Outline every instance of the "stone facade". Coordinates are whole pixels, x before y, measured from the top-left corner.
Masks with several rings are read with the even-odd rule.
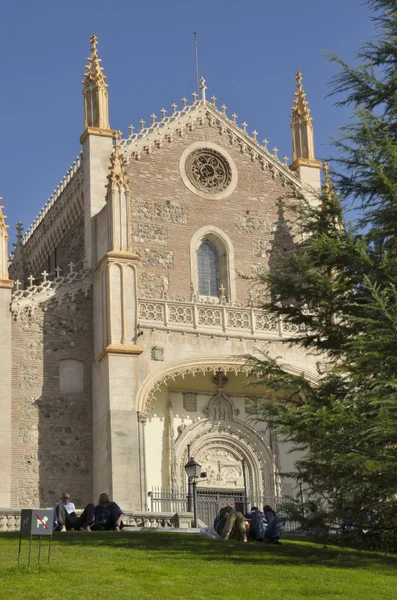
[[[1,428],[8,447],[0,447],[0,472],[5,482],[1,497],[4,507],[49,506],[68,488],[77,506],[95,500],[100,491],[109,493],[125,510],[148,511],[149,492],[158,487],[186,493],[185,463],[190,451],[201,462],[208,476],[200,485],[202,493],[224,493],[230,502],[242,497],[245,485],[252,501],[274,501],[283,494],[294,493],[295,481],[280,479],[280,472],[293,469],[289,446],[276,438],[268,424],[255,421],[255,406],[270,394],[265,386],[247,391],[247,374],[241,357],[263,345],[274,356],[281,357],[285,370],[316,379],[316,361],[301,349],[286,343],[296,329],[258,308],[265,292],[261,285],[249,280],[265,270],[277,270],[280,253],[292,248],[296,234],[288,222],[288,207],[298,192],[310,181],[319,187],[318,162],[297,157],[292,170],[249,135],[246,128],[205,98],[205,84],[202,80],[201,97],[188,106],[186,100],[161,120],[124,139],[110,129],[105,78],[97,56],[97,39],[93,36],[88,68],[84,79],[85,129],[81,137],[83,152],[24,237],[18,228],[18,241],[11,263],[11,277],[15,280],[12,298],[8,279],[0,289],[0,321],[5,324],[1,407],[7,421]],[[6,228],[0,230],[2,249],[6,243]]]
[[[78,292],[73,300],[69,298],[59,305],[55,298],[35,307],[33,314],[22,312],[13,323],[12,335],[13,343],[12,376],[13,387],[12,396],[12,448],[13,478],[11,502],[13,506],[52,505],[64,489],[76,490],[74,496],[77,504],[83,505],[92,499],[92,387],[91,381],[92,349],[92,302],[91,295],[86,296]],[[84,364],[84,385],[81,393],[60,393],[60,362],[68,359],[79,361]]]

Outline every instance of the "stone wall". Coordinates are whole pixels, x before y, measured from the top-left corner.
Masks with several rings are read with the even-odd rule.
[[[69,269],[68,265],[72,262],[78,269],[83,268],[84,262],[84,217],[82,213],[62,239],[57,249],[57,259],[58,265],[61,269],[61,274],[67,272]]]
[[[131,188],[131,219],[132,223],[131,240],[134,249],[142,258],[138,267],[148,274],[140,278],[140,295],[147,294],[148,290],[157,293],[166,284],[170,296],[189,296],[191,283],[190,244],[193,235],[202,227],[212,225],[224,231],[230,239],[234,248],[237,300],[244,304],[248,299],[248,289],[252,283],[238,276],[252,276],[263,270],[276,266],[276,247],[290,244],[291,236],[278,206],[280,200],[288,206],[293,194],[291,186],[274,177],[270,169],[266,170],[247,153],[242,152],[238,143],[231,144],[229,136],[205,121],[203,125],[197,125],[193,130],[174,137],[172,141],[152,150],[149,154],[143,152],[138,160],[132,156],[128,165]],[[182,179],[179,168],[180,159],[185,149],[194,142],[211,142],[222,146],[231,156],[237,168],[238,183],[235,191],[223,199],[212,199],[210,194],[204,198],[188,189]]]
[[[25,311],[18,315],[13,323],[12,410],[12,462],[13,466],[12,497],[12,506],[51,506],[65,489],[71,492],[76,505],[83,506],[92,499],[92,416],[91,365],[93,360],[92,307],[91,292],[86,298],[80,290],[73,296],[64,296],[57,301],[57,296],[43,304],[33,306],[29,314]],[[85,365],[81,388],[63,383],[64,390],[60,389],[60,361],[66,359],[80,361]]]

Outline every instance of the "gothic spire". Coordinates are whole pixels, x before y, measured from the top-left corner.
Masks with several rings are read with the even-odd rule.
[[[117,131],[115,133],[115,145],[110,159],[111,161],[110,173],[108,176],[109,186],[110,190],[114,190],[116,187],[123,188],[126,190],[128,189],[128,180],[125,172],[125,168],[122,156],[120,152],[120,140],[121,132]]]
[[[292,131],[293,153],[293,165],[297,160],[310,161],[315,161],[314,148],[314,140],[312,119],[302,84],[302,73],[296,72],[296,82],[297,90],[294,94],[295,98],[293,104],[291,116],[292,120],[291,125]]]
[[[85,129],[90,128],[94,128],[108,130],[110,129],[109,121],[108,98],[108,94],[107,89],[108,85],[105,81],[106,77],[101,66],[101,60],[98,56],[97,49],[98,42],[97,38],[94,34],[90,39],[91,49],[91,55],[87,58],[88,62],[84,76],[83,84],[84,106],[84,122]]]

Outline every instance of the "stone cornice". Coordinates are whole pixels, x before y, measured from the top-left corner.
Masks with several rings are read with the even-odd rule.
[[[108,355],[139,355],[143,352],[142,348],[134,344],[130,345],[114,344],[110,344],[103,350],[97,358],[95,362],[101,363]]]
[[[134,253],[130,252],[125,252],[113,250],[105,254],[100,260],[98,264],[98,268],[102,267],[105,264],[112,262],[118,262],[116,261],[125,262],[133,262],[135,263],[140,260],[140,256]]]
[[[111,137],[111,138],[115,137],[116,132],[114,130],[94,127],[87,127],[84,131],[80,137],[80,142],[82,145],[89,135],[105,137]]]
[[[323,163],[314,159],[297,158],[290,166],[290,170],[294,171],[295,170],[299,167],[301,166],[312,167],[316,168],[321,169],[323,165]]]
[[[0,277],[0,288],[4,288],[11,289],[13,288],[13,281],[8,279],[1,279]]]
[[[11,303],[11,311],[16,321],[20,314],[24,312],[32,314],[39,305],[54,299],[61,305],[68,295],[72,300],[77,293],[83,293],[87,296],[90,292],[92,285],[92,273],[87,270],[80,272],[71,272],[65,275],[52,280],[47,280],[37,285],[33,285],[23,290],[17,290],[13,292]]]

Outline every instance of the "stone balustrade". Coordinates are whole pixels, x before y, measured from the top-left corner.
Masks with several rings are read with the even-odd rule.
[[[126,511],[124,521],[125,525],[129,528],[137,528],[168,529],[176,528],[187,529],[191,527],[193,517],[193,513],[183,513],[163,512],[156,513],[152,512]],[[0,509],[0,532],[19,531],[20,527],[20,509]],[[77,513],[82,512],[78,508]]]
[[[139,320],[140,326],[169,331],[182,331],[186,332],[190,330],[195,333],[233,337],[268,339],[292,336],[298,332],[298,327],[258,308],[252,307],[237,307],[225,304],[210,304],[206,302],[184,301],[179,301],[159,299],[154,300],[139,299]]]

